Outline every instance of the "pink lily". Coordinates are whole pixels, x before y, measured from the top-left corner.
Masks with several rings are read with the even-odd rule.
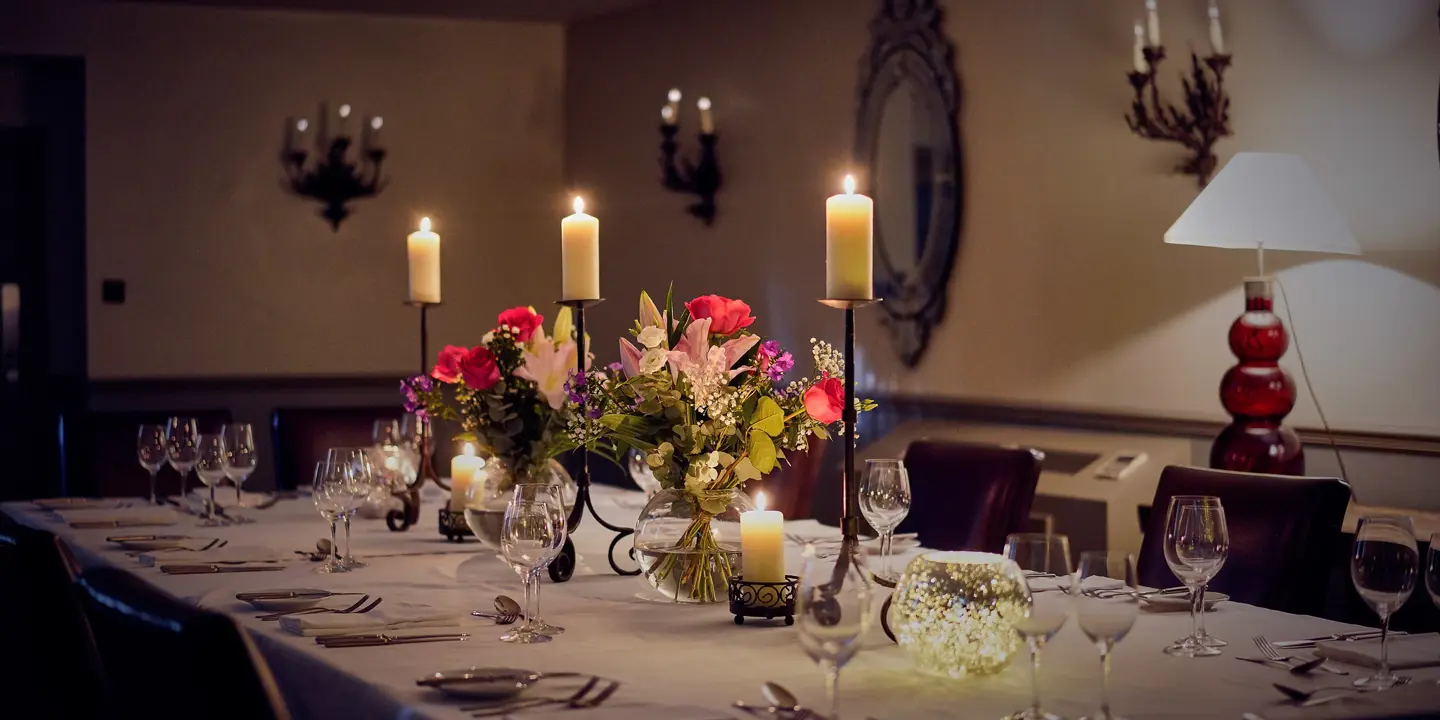
[[[631,378],[636,377],[639,373],[639,365],[642,354],[641,350],[628,340],[621,338],[619,342],[620,355],[622,367],[626,377]]]
[[[676,348],[669,353],[669,363],[673,375],[677,375],[681,372],[692,372],[696,368],[704,365],[710,348],[709,343],[710,317],[692,321],[679,341]],[[746,335],[729,340],[720,346],[725,355],[725,367],[729,369],[729,377],[732,378],[750,369],[748,366],[735,368],[731,367],[761,340],[757,335]]]
[[[538,341],[532,341],[523,353],[521,366],[515,372],[516,376],[536,383],[537,389],[552,409],[558,410],[562,408],[567,398],[564,387],[575,364],[576,343],[571,339],[558,344],[543,338],[543,328],[537,328]]]

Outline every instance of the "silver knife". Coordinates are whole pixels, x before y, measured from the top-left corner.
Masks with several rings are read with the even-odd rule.
[[[114,520],[110,521],[80,521],[68,523],[73,529],[102,529],[119,528],[164,526],[174,524],[169,522],[159,522],[151,520]]]
[[[271,566],[225,566],[210,564],[206,565],[161,565],[161,572],[168,574],[196,574],[242,572],[278,571],[286,568],[277,565]]]
[[[449,641],[464,641],[469,638],[469,634],[449,634],[445,635],[397,636],[382,635],[377,637],[361,638],[338,638],[321,642],[319,643],[327,648],[348,647],[361,647],[400,644]]]

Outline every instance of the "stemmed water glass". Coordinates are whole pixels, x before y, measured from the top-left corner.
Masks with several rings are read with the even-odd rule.
[[[1440,609],[1440,547],[1436,547],[1440,542],[1440,532],[1430,535],[1425,570],[1425,587],[1434,605]]]
[[[376,447],[397,446],[401,444],[403,440],[401,421],[397,419],[378,419],[373,422],[372,435],[372,442]]]
[[[139,462],[148,472],[150,476],[149,489],[149,500],[152,505],[157,504],[157,477],[159,470],[167,463],[167,447],[165,426],[157,424],[141,424],[139,428],[137,444],[137,451]]]
[[[193,418],[171,417],[167,422],[165,434],[166,440],[166,455],[168,464],[180,474],[180,482],[179,497],[183,500],[187,493],[188,476],[196,458],[196,446],[199,436],[197,420]]]
[[[1063,535],[1037,533],[1021,533],[1008,536],[1004,548],[1004,556],[1013,561],[1025,572],[1029,600],[1023,607],[1024,613],[1021,617],[1008,618],[1016,631],[1026,642],[1031,658],[1032,698],[1031,707],[1011,714],[1009,720],[1058,720],[1059,716],[1044,711],[1041,706],[1038,677],[1041,651],[1046,643],[1060,631],[1069,616],[1074,588],[1068,538]]]
[[[1413,592],[1418,572],[1419,555],[1412,525],[1409,517],[1387,516],[1366,516],[1360,521],[1351,555],[1351,573],[1352,583],[1361,597],[1377,614],[1381,621],[1381,649],[1380,668],[1375,675],[1355,681],[1356,686],[1378,690],[1387,689],[1397,684],[1398,679],[1391,671],[1388,660],[1388,628],[1391,617],[1404,605]]]
[[[258,460],[258,454],[256,449],[251,425],[246,423],[223,425],[221,437],[224,449],[224,475],[235,485],[237,500],[237,507],[244,507],[242,489],[243,482],[255,471]]]
[[[512,499],[518,499],[522,502],[544,503],[553,516],[553,521],[560,530],[559,537],[559,544],[555,545],[550,557],[551,562],[558,555],[566,538],[567,528],[567,520],[563,497],[563,487],[558,484],[530,483],[516,484],[512,492]],[[528,609],[532,629],[541,634],[554,636],[565,632],[565,628],[547,623],[542,619],[540,607],[539,575],[541,568],[534,568],[534,590],[533,607]]]
[[[351,501],[338,517],[343,523],[345,534],[344,552],[341,557],[341,562],[347,569],[364,568],[366,564],[356,559],[351,552],[350,540],[351,532],[351,520],[360,507],[369,496],[374,487],[375,475],[366,448],[347,448],[330,448],[327,453],[327,462],[332,463],[345,468]]]
[[[1172,571],[1190,591],[1192,634],[1165,648],[1164,653],[1185,657],[1218,656],[1221,651],[1202,642],[1198,632],[1203,625],[1204,590],[1209,581],[1221,570],[1228,556],[1229,539],[1224,512],[1220,499],[1212,496],[1191,496],[1173,496],[1168,509],[1164,543],[1165,560]]]
[[[847,543],[838,554],[821,558],[813,545],[807,545],[803,553],[804,560],[796,600],[796,615],[800,641],[803,650],[823,671],[830,711],[827,717],[831,720],[839,720],[838,682],[841,669],[860,649],[861,639],[873,623],[873,606],[876,592],[871,575],[865,566],[862,553],[853,544]]]
[[[630,450],[627,455],[627,462],[629,475],[636,484],[646,495],[648,499],[661,489],[661,483],[655,476],[653,471],[647,464],[645,460],[645,453],[637,450]]]
[[[316,573],[331,573],[346,572],[350,570],[341,560],[338,552],[337,527],[341,517],[353,501],[349,465],[325,461],[316,463],[312,492],[312,497],[318,512],[329,522],[331,543],[329,555],[324,563],[316,568]]]
[[[1136,564],[1133,555],[1119,552],[1092,551],[1082,553],[1078,573],[1080,590],[1075,600],[1076,620],[1082,631],[1099,648],[1102,667],[1101,706],[1088,720],[1123,720],[1111,713],[1109,703],[1110,656],[1113,649],[1131,630],[1137,618],[1139,606]]]
[[[507,504],[501,532],[501,553],[521,577],[524,586],[525,612],[524,623],[501,636],[502,641],[516,643],[538,643],[551,641],[552,637],[538,631],[533,622],[538,595],[538,572],[551,562],[564,542],[565,530],[562,522],[557,522],[559,516],[546,501],[526,500],[524,494],[516,494]]]
[[[894,530],[908,514],[911,503],[911,494],[908,473],[901,460],[889,459],[867,460],[867,470],[859,490],[859,504],[863,517],[881,535],[881,566],[879,577],[888,580],[894,579],[891,567],[891,555]]]
[[[216,516],[215,486],[225,479],[225,454],[221,435],[201,434],[197,443],[194,467],[201,482],[208,488],[209,494],[206,518],[201,526],[212,527],[222,525]]]

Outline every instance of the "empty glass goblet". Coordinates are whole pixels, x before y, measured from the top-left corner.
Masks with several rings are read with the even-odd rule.
[[[167,448],[165,426],[158,424],[141,424],[139,428],[137,443],[137,452],[139,463],[149,472],[149,500],[152,505],[157,504],[157,477],[159,470],[167,463]]]
[[[1391,617],[1405,604],[1413,592],[1418,572],[1419,555],[1412,524],[1408,517],[1384,516],[1368,516],[1361,519],[1356,534],[1351,556],[1351,571],[1352,583],[1361,597],[1377,614],[1381,621],[1381,650],[1380,667],[1375,675],[1355,681],[1356,686],[1380,690],[1385,690],[1397,684],[1398,680],[1388,665],[1388,629]]]
[[[1008,618],[1016,631],[1025,641],[1031,658],[1032,701],[1030,707],[1009,715],[1010,720],[1060,720],[1058,716],[1042,710],[1039,688],[1040,653],[1045,644],[1059,632],[1069,616],[1074,586],[1068,538],[1063,535],[1036,533],[1021,533],[1008,536],[1003,551],[1005,557],[1015,562],[1025,573],[1029,599],[1022,616]]]
[[[1228,556],[1229,539],[1224,511],[1219,498],[1208,496],[1176,496],[1171,499],[1167,514],[1164,548],[1167,565],[1190,591],[1192,634],[1165,648],[1164,653],[1184,657],[1219,656],[1220,650],[1203,642],[1199,636],[1203,624],[1205,586],[1222,568]]]
[[[183,501],[188,491],[188,476],[195,462],[197,441],[199,437],[198,424],[195,418],[171,417],[166,424],[166,446],[167,462],[181,475],[179,496]]]
[[[854,544],[846,543],[837,554],[822,558],[817,553],[813,545],[807,545],[804,551],[804,561],[796,597],[796,620],[802,649],[824,672],[830,720],[840,720],[838,684],[841,669],[860,651],[861,639],[873,623],[873,608],[876,593],[871,574],[865,566],[862,552]]]
[[[1078,572],[1080,592],[1076,596],[1075,606],[1077,623],[1083,632],[1099,648],[1102,666],[1101,706],[1098,712],[1087,720],[1123,720],[1111,713],[1109,703],[1110,660],[1112,650],[1131,630],[1138,616],[1139,603],[1136,564],[1133,555],[1119,552],[1093,551],[1082,553]]]
[[[881,566],[879,574],[883,579],[894,581],[895,575],[891,568],[892,541],[895,529],[908,514],[911,504],[911,494],[908,473],[901,460],[885,459],[867,460],[866,472],[859,489],[859,506],[866,521],[881,535]]]
[[[501,534],[501,554],[521,578],[524,586],[525,610],[524,623],[501,636],[502,641],[516,643],[535,643],[548,642],[553,638],[537,631],[533,623],[537,586],[538,571],[546,566],[554,557],[554,547],[563,541],[563,529],[556,525],[556,516],[547,503],[512,498],[506,509]]]
[[[352,499],[347,465],[325,461],[316,463],[312,492],[312,497],[318,512],[330,523],[330,554],[324,563],[316,568],[316,573],[329,573],[346,572],[350,570],[342,563],[338,551],[339,547],[337,535],[339,521]]]
[[[209,495],[206,518],[201,525],[212,527],[224,524],[216,516],[215,486],[225,479],[224,459],[225,455],[221,436],[217,435],[201,434],[198,440],[194,467],[200,480],[208,489]]]
[[[242,485],[255,470],[258,462],[258,455],[251,425],[247,423],[236,423],[223,426],[221,435],[224,451],[224,474],[235,486],[237,499],[236,503],[237,507],[244,507]]]

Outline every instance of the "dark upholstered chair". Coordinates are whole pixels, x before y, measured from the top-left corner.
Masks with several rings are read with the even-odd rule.
[[[757,492],[765,492],[767,509],[779,510],[788,518],[810,518],[812,497],[823,467],[823,460],[830,441],[813,436],[805,453],[789,452],[779,468],[764,476],[760,481],[748,484],[744,491],[754,499]]]
[[[1043,454],[1036,450],[940,441],[922,440],[910,444],[903,458],[911,481],[912,505],[909,513],[896,532],[917,532],[922,545],[939,549],[1001,552],[1007,534],[1025,529],[1040,473]]]
[[[0,678],[0,716],[13,711],[16,717],[101,717],[107,691],[96,649],[72,579],[79,573],[67,546],[51,533],[22,526],[0,516],[0,588],[0,631],[8,660]]]
[[[1349,486],[1339,479],[1300,477],[1234,472],[1172,465],[1163,470],[1150,511],[1138,563],[1139,581],[1152,587],[1170,587],[1178,582],[1166,563],[1164,552],[1165,527],[1170,499],[1177,495],[1209,495],[1221,498],[1231,545],[1225,565],[1208,587],[1227,594],[1237,601],[1292,613],[1319,615],[1323,610],[1333,554],[1351,495]]]
[[[272,421],[277,489],[287,490],[307,486],[312,482],[315,463],[323,461],[330,447],[364,447],[372,445],[375,420],[399,418],[405,413],[398,403],[394,406],[369,407],[281,408],[274,410]],[[442,450],[436,457],[449,459]],[[437,468],[442,472],[448,472],[448,466],[443,469]]]
[[[119,717],[172,718],[216,717],[227,718],[283,719],[290,717],[268,667],[243,630],[228,616],[200,609],[162,593],[133,573],[110,568],[85,571],[78,584],[114,698],[113,710]]]
[[[200,433],[216,433],[233,418],[229,410],[199,410],[102,412],[92,411],[66,418],[63,428],[63,440],[67,465],[67,490],[69,495],[110,497],[129,496],[149,496],[149,474],[138,463],[136,446],[139,426],[143,424],[164,424],[170,416],[195,417]],[[159,472],[156,491],[164,496],[179,493],[180,476],[167,466]],[[199,481],[192,475],[189,486],[196,487]]]

